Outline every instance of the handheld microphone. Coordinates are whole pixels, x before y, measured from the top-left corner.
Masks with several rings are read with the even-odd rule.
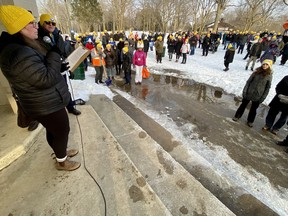
[[[46,36],[44,36],[43,39],[44,42],[50,44],[52,47],[53,45],[53,44],[50,37]]]

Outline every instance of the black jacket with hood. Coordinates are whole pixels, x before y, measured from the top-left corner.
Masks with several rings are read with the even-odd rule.
[[[60,72],[61,68],[61,64],[60,55],[57,53],[52,51],[48,52],[45,56],[36,50],[26,45],[20,38],[15,35],[11,35],[6,32],[2,32],[0,39],[0,66],[4,75],[10,83],[11,87],[18,97],[21,105],[25,113],[36,120],[38,116],[44,116],[60,110],[60,109],[65,108],[69,101],[70,95],[68,88]]]

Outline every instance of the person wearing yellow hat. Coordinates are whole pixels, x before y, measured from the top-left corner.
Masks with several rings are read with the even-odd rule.
[[[131,83],[131,70],[132,60],[133,56],[132,55],[129,51],[129,50],[128,46],[124,46],[126,47],[123,47],[121,55],[122,67],[122,68],[124,72],[125,84],[130,85]]]
[[[162,63],[162,61],[163,49],[164,51],[163,46],[162,36],[158,36],[157,41],[156,41],[154,46],[155,46],[156,53],[156,57],[157,63]]]
[[[0,40],[0,66],[3,73],[9,82],[18,99],[20,105],[26,115],[42,124],[46,130],[46,137],[48,143],[56,155],[56,168],[59,170],[74,170],[80,167],[80,163],[68,160],[68,156],[73,156],[79,152],[74,149],[67,151],[68,137],[70,128],[69,125],[69,119],[65,107],[69,103],[70,94],[67,86],[61,74],[61,56],[54,50],[49,51],[38,42],[38,25],[32,14],[25,9],[14,5],[2,5],[0,8],[0,21],[8,32],[2,32]]]
[[[167,45],[168,53],[169,61],[172,61],[173,54],[175,51],[175,42],[174,38],[172,34],[170,34],[167,41]]]
[[[103,79],[103,74],[104,70],[105,62],[104,58],[106,57],[105,53],[103,52],[103,48],[101,43],[98,43],[95,48],[91,51],[92,63],[96,72],[95,77],[95,83],[99,84],[100,83],[105,83],[101,80]]]
[[[69,54],[65,48],[65,44],[62,36],[60,30],[56,27],[56,23],[54,18],[49,14],[41,14],[39,24],[38,34],[39,36],[38,40],[42,43],[43,47],[44,46],[49,50],[53,49],[57,49],[63,60],[67,58]],[[76,106],[74,105],[84,105],[85,101],[80,98],[73,101],[71,96],[68,104],[67,107],[66,107],[69,113],[76,115],[80,115],[82,113],[74,107]],[[64,79],[68,81],[69,77],[67,77],[67,71],[63,71],[62,74]],[[63,67],[66,64],[68,63],[63,63]]]
[[[202,50],[203,48],[202,55],[203,56],[207,56],[208,54],[209,48],[211,44],[211,40],[210,35],[211,34],[207,33],[203,40],[202,45]]]
[[[105,57],[106,66],[105,68],[107,73],[108,81],[112,81],[112,78],[113,80],[116,74],[116,71],[115,66],[117,62],[116,62],[117,60],[116,55],[113,49],[112,50],[111,44],[107,44],[105,50],[104,49]]]
[[[269,59],[267,59],[263,61],[261,66],[257,68],[256,69],[251,75],[247,81],[245,86],[243,90],[243,96],[241,105],[240,105],[232,119],[234,121],[238,121],[242,116],[246,108],[250,101],[252,102],[251,108],[250,108],[247,120],[247,124],[249,127],[253,127],[253,123],[255,119],[257,113],[257,109],[261,103],[265,100],[269,92],[271,86],[272,80],[272,71],[271,67],[273,63],[273,61]]]
[[[231,43],[228,46],[224,56],[224,63],[225,69],[222,70],[224,71],[228,71],[229,69],[229,64],[233,62],[235,53],[235,49]]]
[[[249,52],[249,58],[245,67],[245,70],[248,70],[248,68],[251,62],[252,62],[251,69],[252,72],[254,69],[255,64],[257,59],[259,59],[261,55],[262,51],[262,40],[259,36],[255,36],[254,39],[255,39],[251,48]]]

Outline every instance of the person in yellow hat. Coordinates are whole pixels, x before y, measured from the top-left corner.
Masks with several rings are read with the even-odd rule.
[[[130,53],[129,50],[128,46],[124,46],[126,47],[123,47],[121,55],[122,67],[124,72],[125,84],[130,85],[131,83],[131,69],[133,55],[132,57],[131,51]]]
[[[250,101],[252,101],[252,104],[250,109],[249,112],[247,120],[247,124],[249,127],[253,127],[253,123],[255,119],[257,113],[257,109],[261,103],[265,100],[269,92],[271,86],[272,78],[272,70],[271,68],[273,64],[272,60],[267,59],[263,61],[261,66],[256,69],[251,75],[247,81],[245,86],[243,90],[243,97],[241,105],[239,107],[236,112],[234,117],[231,119],[234,121],[238,121],[242,116],[246,108]]]
[[[68,57],[69,53],[67,49],[65,49],[65,44],[62,36],[60,31],[56,26],[56,22],[54,18],[49,14],[41,14],[39,24],[38,34],[39,38],[38,39],[42,44],[44,46],[49,50],[53,47],[58,49],[59,53],[64,60]],[[75,115],[79,115],[82,113],[74,107],[76,106],[74,105],[84,105],[85,101],[80,98],[75,100],[73,100],[70,96],[70,100],[66,108],[67,108],[68,112]],[[62,74],[65,80],[68,80],[69,78],[66,71],[63,71]]]
[[[156,57],[157,63],[162,63],[163,47],[163,43],[162,36],[158,36],[157,41],[156,41],[154,46],[155,46],[156,53]]]
[[[116,69],[115,69],[117,61],[116,55],[113,49],[112,48],[111,44],[107,44],[105,49],[104,51],[105,55],[106,69],[108,80],[112,81],[111,80],[115,78],[116,73]]]
[[[61,65],[62,67],[61,57],[57,50],[51,49],[49,51],[38,42],[38,24],[32,14],[23,8],[12,5],[2,5],[0,8],[0,20],[7,31],[2,32],[0,40],[0,66],[3,73],[9,82],[13,90],[17,96],[20,104],[25,114],[41,123],[46,130],[47,141],[54,152],[56,156],[56,168],[59,170],[74,170],[80,167],[80,163],[68,160],[68,158],[77,154],[78,150],[72,149],[67,151],[68,137],[70,129],[68,116],[65,107],[69,102],[70,94],[67,86],[61,74]]]

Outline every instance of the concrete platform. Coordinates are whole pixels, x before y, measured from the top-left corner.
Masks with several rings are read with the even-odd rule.
[[[69,147],[79,148],[80,152],[74,160],[81,161],[82,165],[79,169],[73,172],[57,171],[54,167],[54,162],[52,151],[46,142],[44,130],[38,129],[34,134],[19,128],[19,132],[30,138],[28,152],[0,172],[0,215],[126,215],[216,215],[235,215],[194,178],[150,137],[127,115],[116,106],[111,106],[112,112],[107,112],[106,101],[110,103],[108,98],[100,95],[101,105],[96,101],[91,100],[90,105],[78,106],[82,113],[79,117],[69,115],[71,130],[69,140]],[[111,120],[109,128],[101,119],[104,112]],[[114,122],[114,130],[110,129]],[[92,107],[97,108],[97,114]],[[4,142],[11,142],[7,138]]]

